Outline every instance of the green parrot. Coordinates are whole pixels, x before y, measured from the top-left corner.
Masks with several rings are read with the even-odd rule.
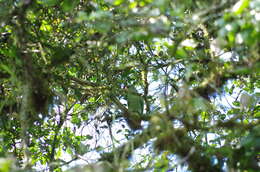
[[[134,86],[130,86],[127,90],[127,97],[128,111],[130,112],[129,117],[130,118],[126,119],[130,128],[134,129],[134,130],[142,128],[141,127],[141,117],[143,114],[144,105],[144,101],[142,97],[137,91]]]

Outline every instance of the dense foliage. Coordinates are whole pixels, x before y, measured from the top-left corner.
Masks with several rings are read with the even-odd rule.
[[[0,172],[19,171],[133,171],[208,171],[212,172],[227,171],[258,171],[260,154],[259,97],[260,79],[260,4],[259,0],[174,0],[10,0],[0,0],[0,148]]]

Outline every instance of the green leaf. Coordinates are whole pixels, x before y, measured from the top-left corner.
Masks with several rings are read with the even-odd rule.
[[[64,0],[61,5],[64,12],[69,12],[75,8],[79,2],[79,0]]]
[[[93,139],[93,136],[89,135],[84,136],[85,138],[85,139],[89,140]]]
[[[61,156],[62,154],[62,150],[63,151],[61,147],[60,146],[56,154],[56,157],[58,160]]]
[[[79,23],[83,22],[84,21],[88,20],[88,16],[87,13],[86,13],[83,11],[79,11],[76,18],[76,22]]]
[[[123,0],[114,0],[114,5],[118,6],[119,5],[123,3],[125,1]]]
[[[71,155],[73,155],[73,152],[71,148],[69,147],[67,147],[66,150],[67,153]]]
[[[244,10],[244,9],[248,7],[249,5],[250,0],[240,0],[234,5],[233,10],[233,12],[237,15],[241,14]]]
[[[10,159],[0,158],[0,172],[10,172],[12,164],[12,161]]]
[[[176,58],[180,59],[183,58],[187,58],[188,55],[184,49],[185,48],[178,48],[176,52]]]
[[[89,146],[90,145],[85,145],[81,143],[80,143],[78,147],[77,152],[78,154],[83,155],[88,152],[90,151]]]
[[[71,121],[72,123],[78,125],[76,126],[80,126],[81,122],[80,117],[79,119],[77,115],[73,115]]]
[[[41,25],[40,28],[41,31],[48,32],[52,31],[52,26],[45,20],[43,20]]]

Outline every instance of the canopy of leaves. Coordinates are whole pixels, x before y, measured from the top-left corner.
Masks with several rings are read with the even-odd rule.
[[[260,76],[260,0],[174,0],[17,0],[0,0],[0,165],[0,172],[19,171],[100,171],[209,171],[213,172],[226,171],[258,171],[260,154],[259,100]],[[134,110],[129,111],[127,104],[127,90],[129,86],[137,89],[136,94],[144,100],[143,114],[133,114]],[[140,127],[130,127],[137,120]]]

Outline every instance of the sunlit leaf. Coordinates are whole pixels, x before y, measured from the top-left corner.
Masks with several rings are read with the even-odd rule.
[[[52,30],[52,27],[47,21],[43,20],[40,28],[41,31],[47,32]]]
[[[241,14],[245,8],[247,8],[249,5],[250,0],[240,0],[234,5],[233,10],[233,12],[236,14]]]

